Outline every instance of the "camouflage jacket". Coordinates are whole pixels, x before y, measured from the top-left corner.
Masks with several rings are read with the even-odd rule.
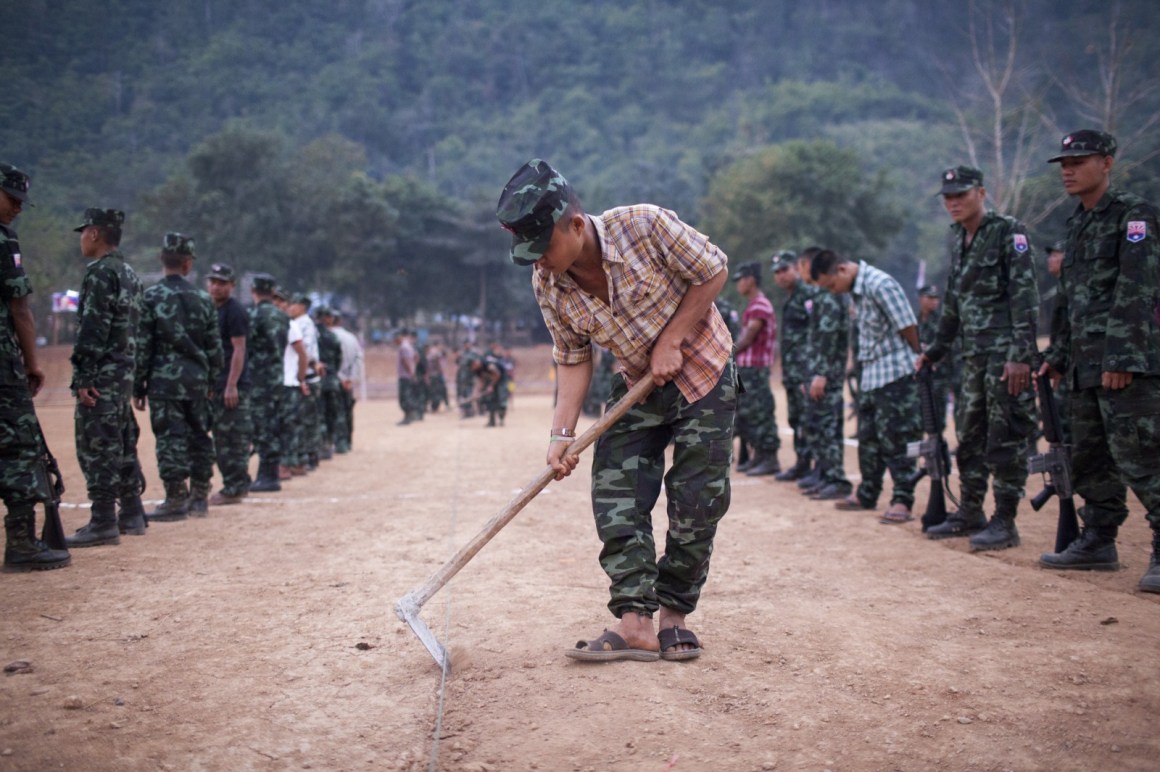
[[[945,356],[934,368],[934,375],[936,382],[945,387],[949,387],[957,381],[958,375],[958,369],[961,357],[961,348],[957,340],[952,346],[950,356]],[[921,317],[921,313],[915,312],[918,320],[918,333],[920,346],[924,351],[935,343],[942,316],[942,310],[941,306],[924,321]]]
[[[827,378],[827,386],[843,383],[849,351],[849,299],[845,294],[838,295],[818,289],[814,294],[810,318],[808,371],[811,378],[819,375]]]
[[[811,318],[818,289],[808,284],[799,278],[783,305],[781,334],[782,380],[783,384],[799,384],[811,375],[810,369],[809,342]]]
[[[0,223],[0,384],[7,385],[27,383],[22,352],[16,334],[9,306],[10,301],[30,295],[33,290],[23,268],[21,250],[15,232]]]
[[[957,337],[961,343],[964,357],[997,351],[1005,352],[1006,361],[1033,364],[1038,351],[1036,341],[1039,306],[1038,290],[1032,260],[1032,248],[1024,226],[1018,220],[988,211],[984,216],[969,246],[965,245],[966,229],[956,222],[950,226],[950,267],[939,329],[934,343],[924,353],[935,363],[949,354]]]
[[[283,358],[287,344],[289,317],[270,300],[264,299],[250,310],[250,331],[247,343],[247,366],[254,388],[268,392],[283,387]]]
[[[1059,310],[1053,317],[1052,341],[1045,357],[1055,369],[1069,374],[1073,387],[1081,389],[1099,386],[1103,372],[1123,372],[1160,376],[1160,332],[1154,312],[1160,292],[1160,244],[1157,240],[1157,211],[1153,205],[1134,195],[1110,188],[1090,212],[1079,206],[1068,222],[1068,233],[1060,280]]]
[[[339,371],[342,365],[342,346],[337,336],[328,328],[324,325],[318,325],[319,361],[325,366],[325,375],[322,379],[322,389],[328,391],[338,391],[342,385],[339,378]]]
[[[208,397],[223,367],[223,352],[216,308],[206,292],[195,288],[182,276],[171,274],[146,290],[139,334],[134,396],[159,399],[186,400]]]
[[[89,264],[83,279],[78,303],[76,339],[71,357],[73,367],[72,390],[94,387],[104,396],[120,393],[127,398],[133,385],[138,329],[143,307],[143,294],[140,279],[118,251],[113,251]]]

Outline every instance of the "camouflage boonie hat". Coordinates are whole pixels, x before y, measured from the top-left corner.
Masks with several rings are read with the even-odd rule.
[[[571,189],[565,178],[545,161],[535,158],[522,166],[505,185],[497,206],[497,218],[502,226],[512,234],[511,261],[518,265],[530,265],[536,262],[548,248],[554,227],[566,210]]]
[[[1066,157],[1077,157],[1097,154],[1114,157],[1117,147],[1115,138],[1110,134],[1096,130],[1087,129],[1074,132],[1064,136],[1061,141],[1061,149],[1059,154],[1048,159],[1047,163],[1055,163]]]
[[[12,165],[5,163],[0,163],[0,190],[12,197],[22,202],[27,202],[30,183],[29,176]]]
[[[797,254],[791,250],[782,250],[774,255],[771,259],[772,272],[776,273],[791,267],[796,267],[797,261]]]
[[[919,296],[933,298],[938,298],[942,296],[937,285],[926,285],[921,287],[918,292]]]
[[[976,167],[961,165],[945,170],[941,176],[942,187],[936,195],[945,195],[962,193],[976,187],[983,187],[984,173]]]
[[[112,209],[89,208],[84,211],[83,222],[78,227],[74,228],[74,232],[80,232],[89,226],[112,227],[119,227],[124,223],[125,215],[123,211]]]
[[[162,250],[165,252],[186,255],[194,257],[195,242],[193,238],[177,232],[169,232],[164,236]]]
[[[292,304],[302,304],[306,310],[309,310],[312,304],[310,297],[304,293],[295,293],[287,299]]]
[[[224,263],[213,263],[206,279],[214,279],[231,283],[235,282],[235,277],[233,268],[229,265]]]
[[[759,281],[761,277],[761,270],[759,262],[748,262],[740,265],[737,271],[732,275],[732,279],[735,281],[745,277],[751,277]]]
[[[259,273],[252,276],[252,288],[263,293],[269,293],[274,291],[276,287],[276,278],[267,273]]]

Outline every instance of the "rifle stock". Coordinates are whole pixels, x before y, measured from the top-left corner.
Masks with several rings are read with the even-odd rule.
[[[42,429],[38,423],[37,427],[40,437],[40,455],[38,469],[43,487],[47,494],[44,504],[45,515],[42,527],[41,540],[50,548],[56,550],[66,550],[65,536],[59,512],[59,504],[65,489],[58,463],[49,449]]]
[[[1074,492],[1071,481],[1070,447],[1063,441],[1062,424],[1050,378],[1041,375],[1037,380],[1037,390],[1044,436],[1050,445],[1047,452],[1028,457],[1028,473],[1038,473],[1044,475],[1045,485],[1044,490],[1030,501],[1034,511],[1040,510],[1052,496],[1059,496],[1059,515],[1056,534],[1055,553],[1062,553],[1079,535],[1078,519],[1073,499]]]
[[[923,458],[923,466],[916,475],[916,481],[929,474],[931,481],[930,492],[926,510],[921,519],[923,532],[946,521],[947,511],[944,487],[949,473],[949,452],[944,438],[938,428],[935,411],[940,407],[935,404],[932,368],[926,363],[915,376],[918,382],[920,409],[925,439],[919,443],[911,443],[907,450],[910,458]]]

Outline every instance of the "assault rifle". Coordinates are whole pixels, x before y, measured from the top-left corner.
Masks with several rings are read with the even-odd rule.
[[[41,539],[49,548],[56,550],[66,550],[65,537],[59,511],[59,505],[65,488],[57,461],[49,449],[42,429],[37,423],[37,429],[40,440],[40,454],[36,472],[43,489],[47,495],[44,505],[45,514],[42,528]]]
[[[1070,448],[1063,440],[1061,421],[1050,378],[1044,375],[1037,378],[1037,388],[1044,435],[1050,446],[1047,452],[1028,457],[1028,473],[1038,473],[1044,476],[1045,488],[1029,502],[1035,511],[1039,511],[1053,495],[1059,497],[1059,514],[1054,552],[1061,553],[1079,536],[1077,515],[1073,499],[1074,492],[1071,477]]]
[[[935,405],[932,366],[926,362],[915,376],[918,382],[920,409],[925,440],[908,443],[907,458],[922,458],[923,464],[914,477],[916,482],[928,474],[931,479],[930,493],[926,511],[921,518],[922,532],[944,522],[947,516],[945,487],[948,483],[950,464],[949,450],[942,434],[938,429],[935,411],[940,408],[945,411],[945,405]]]

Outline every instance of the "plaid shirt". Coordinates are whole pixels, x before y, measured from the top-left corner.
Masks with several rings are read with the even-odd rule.
[[[589,216],[597,231],[610,304],[584,292],[566,272],[557,276],[537,267],[532,274],[534,293],[554,342],[553,357],[559,365],[577,365],[592,359],[592,341],[610,350],[617,359],[617,368],[631,383],[649,373],[652,347],[692,285],[702,285],[727,268],[727,256],[705,236],[678,219],[674,212],[650,205],[640,205],[609,210],[598,216]],[[674,380],[685,399],[691,403],[703,398],[717,383],[731,355],[732,339],[720,314],[712,304],[703,319],[697,321],[681,347],[685,362]]]
[[[777,335],[776,321],[771,303],[765,295],[759,292],[747,306],[742,316],[742,328],[751,320],[759,320],[763,322],[761,330],[749,346],[736,354],[735,360],[738,367],[766,368],[771,367]]]
[[[916,354],[899,334],[901,330],[917,324],[912,308],[902,288],[892,276],[860,260],[858,274],[851,291],[856,303],[859,345],[858,360],[862,365],[860,387],[861,391],[872,391],[894,382],[905,376],[913,375]]]

